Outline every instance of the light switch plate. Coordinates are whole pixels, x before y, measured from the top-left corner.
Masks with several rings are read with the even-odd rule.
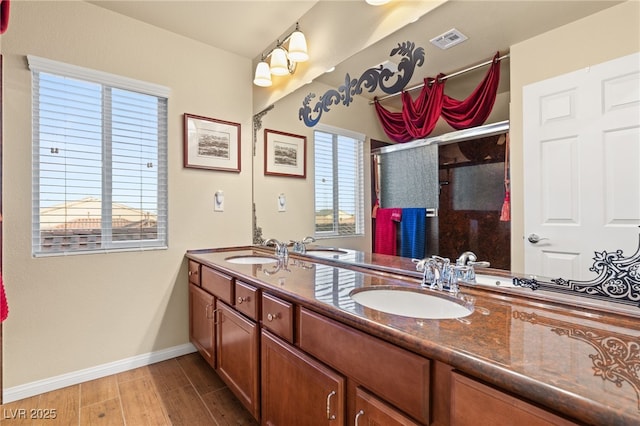
[[[224,210],[224,194],[222,190],[219,190],[215,193],[214,198],[214,211],[219,212],[225,211]]]
[[[284,194],[280,194],[278,197],[277,202],[278,208],[278,212],[285,212],[286,210],[286,197]]]

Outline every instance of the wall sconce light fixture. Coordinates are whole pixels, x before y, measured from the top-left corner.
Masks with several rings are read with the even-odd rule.
[[[263,54],[261,60],[257,65],[254,78],[254,84],[263,87],[268,87],[272,85],[271,75],[276,75],[280,76],[294,73],[298,62],[303,62],[309,59],[305,35],[300,30],[297,22],[295,29],[291,34],[286,36],[282,42],[278,40],[275,47],[266,54]]]

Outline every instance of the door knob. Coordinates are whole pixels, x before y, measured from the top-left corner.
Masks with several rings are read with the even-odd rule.
[[[531,233],[527,238],[530,243],[535,244],[542,240],[548,240],[548,238],[543,238],[538,235],[534,233]]]

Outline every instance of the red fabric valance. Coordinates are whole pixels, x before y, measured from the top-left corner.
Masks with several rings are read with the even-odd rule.
[[[397,142],[404,142],[425,137],[432,132],[440,116],[450,125],[457,130],[478,126],[484,123],[492,110],[496,97],[500,74],[499,51],[495,56],[488,72],[484,79],[471,95],[463,100],[458,100],[444,94],[444,85],[447,80],[439,81],[445,74],[441,74],[435,79],[425,79],[423,88],[418,96],[414,101],[407,91],[402,93],[402,112],[390,112],[376,101],[375,106],[381,125],[389,138]]]
[[[0,0],[0,34],[3,34],[6,30],[8,26],[9,19],[10,1],[8,0]]]

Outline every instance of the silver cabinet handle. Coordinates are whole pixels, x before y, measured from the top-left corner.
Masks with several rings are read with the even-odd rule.
[[[543,238],[538,235],[534,233],[532,233],[527,238],[530,243],[535,244],[542,240],[548,240],[548,238]]]
[[[238,296],[237,300],[238,304],[241,304],[246,301],[247,302],[249,302],[249,297],[244,297]]]
[[[327,396],[326,405],[327,419],[329,420],[333,420],[337,417],[336,416],[331,414],[331,399],[336,393],[335,391],[331,391]]]
[[[360,417],[365,414],[364,410],[361,409],[356,415],[355,418],[355,426],[358,426],[359,420]]]

